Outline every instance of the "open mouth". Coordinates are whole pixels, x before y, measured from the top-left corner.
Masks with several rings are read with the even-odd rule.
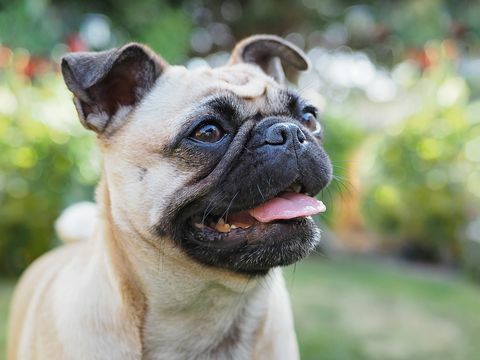
[[[292,229],[304,226],[306,222],[312,222],[311,216],[326,211],[325,205],[315,198],[303,192],[303,187],[299,182],[294,182],[282,192],[253,208],[230,213],[226,212],[222,215],[199,213],[189,219],[190,239],[198,243],[216,247],[234,247],[245,244],[253,245],[266,244],[283,240],[284,236],[278,236],[281,234],[292,233]]]

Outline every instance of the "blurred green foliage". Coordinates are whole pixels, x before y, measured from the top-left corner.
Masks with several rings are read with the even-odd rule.
[[[63,207],[77,200],[91,198],[99,167],[92,136],[79,125],[68,93],[58,73],[58,60],[66,51],[100,50],[132,41],[146,42],[172,63],[185,63],[191,57],[208,57],[229,51],[237,40],[253,33],[277,33],[306,49],[314,49],[310,53],[314,70],[304,82],[308,90],[320,92],[328,106],[322,121],[325,128],[325,146],[333,161],[335,177],[330,187],[320,194],[329,211],[320,218],[328,224],[334,223],[337,202],[356,191],[349,179],[353,155],[362,167],[361,184],[362,212],[370,226],[385,235],[385,246],[394,248],[411,247],[432,260],[456,260],[462,257],[462,244],[477,231],[474,222],[480,223],[478,155],[480,151],[478,119],[480,86],[479,56],[480,52],[480,2],[439,0],[401,1],[304,0],[296,2],[285,0],[191,0],[173,1],[83,0],[0,0],[0,224],[0,273],[16,273],[52,245],[54,220]],[[366,104],[369,111],[403,97],[402,91],[409,93],[411,111],[396,122],[362,125],[361,107]],[[406,85],[395,80],[395,74],[406,67],[412,69]],[[443,43],[452,54],[448,60],[433,46]]]
[[[339,114],[330,112],[326,112],[324,116],[320,120],[324,130],[324,148],[329,155],[332,163],[333,171],[333,178],[331,184],[321,192],[320,197],[327,207],[327,211],[318,217],[320,221],[331,226],[337,214],[336,205],[339,199],[350,196],[356,190],[348,178],[348,168],[352,157],[359,145],[366,139],[366,132],[357,125],[345,120],[345,114]]]
[[[480,54],[480,3],[467,0],[427,0],[417,1],[365,0],[360,2],[351,0],[305,0],[292,2],[288,0],[240,0],[141,0],[132,2],[127,0],[22,0],[16,1],[0,0],[0,42],[12,47],[25,47],[35,55],[46,55],[61,42],[66,43],[77,33],[85,41],[88,36],[85,25],[93,15],[101,15],[108,25],[110,33],[105,41],[94,41],[87,45],[96,50],[121,44],[129,40],[145,41],[163,52],[168,61],[183,62],[190,56],[201,55],[218,50],[228,50],[236,40],[253,33],[275,33],[283,36],[297,34],[291,38],[300,45],[309,48],[320,45],[332,48],[347,46],[353,49],[361,49],[378,62],[392,66],[408,55],[422,60],[422,47],[426,42],[450,38],[455,39],[467,54]],[[191,35],[208,43],[199,49],[192,45]]]
[[[0,273],[10,275],[19,273],[33,260],[52,246],[54,237],[53,224],[63,207],[72,202],[91,197],[92,187],[97,178],[98,164],[93,161],[92,147],[93,139],[78,124],[72,102],[59,73],[49,72],[32,82],[28,77],[18,73],[15,69],[23,62],[24,53],[21,51],[11,54],[8,65],[0,74],[0,173]]]
[[[0,41],[5,44],[11,44],[19,47],[23,47],[38,55],[44,54],[48,54],[55,45],[62,41],[63,30],[62,19],[57,12],[53,8],[49,8],[47,1],[0,1]]]
[[[447,60],[423,73],[409,90],[420,103],[418,111],[414,111],[406,120],[388,128],[373,137],[361,152],[363,161],[361,173],[363,208],[362,212],[371,226],[386,235],[388,245],[400,246],[407,256],[428,260],[457,261],[462,253],[461,245],[465,235],[463,230],[469,220],[479,216],[480,192],[480,151],[480,120],[478,116],[480,101],[469,101],[469,89],[464,79],[457,75],[451,62]]]

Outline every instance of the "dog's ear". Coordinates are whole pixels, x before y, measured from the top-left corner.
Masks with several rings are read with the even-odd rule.
[[[123,116],[136,105],[151,88],[168,64],[147,47],[136,43],[131,43],[120,48],[99,52],[81,52],[68,54],[62,60],[61,66],[63,77],[68,88],[74,95],[74,102],[81,121],[84,126],[100,134],[105,132],[117,114],[122,111]]]
[[[267,74],[271,76],[280,83],[284,83],[285,79],[285,74],[282,65],[293,68],[296,72],[301,71],[308,70],[309,66],[309,61],[305,53],[295,45],[275,35],[255,35],[244,39],[237,44],[232,52],[230,59],[230,64],[243,63],[241,62],[254,63],[260,66]]]

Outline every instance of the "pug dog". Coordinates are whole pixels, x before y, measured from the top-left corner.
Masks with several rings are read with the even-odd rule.
[[[280,268],[306,257],[320,240],[320,233],[311,216],[325,211],[325,206],[313,197],[330,182],[332,174],[330,161],[322,146],[322,129],[316,118],[318,110],[295,91],[286,86],[283,68],[296,71],[307,70],[309,61],[299,48],[277,36],[257,34],[236,44],[228,64],[215,68],[206,67],[189,70],[182,66],[172,66],[144,45],[132,43],[110,51],[70,53],[63,58],[61,69],[67,86],[73,94],[80,121],[86,128],[96,132],[103,159],[101,180],[96,193],[98,215],[88,217],[96,230],[85,239],[68,243],[46,254],[29,267],[19,283],[13,301],[8,349],[8,359],[295,359],[299,356],[289,300]]]

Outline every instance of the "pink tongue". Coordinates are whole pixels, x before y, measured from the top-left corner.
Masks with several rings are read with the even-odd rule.
[[[255,208],[249,210],[250,215],[260,222],[265,223],[273,220],[286,219],[290,219],[298,217],[302,217],[312,215],[326,211],[325,205],[320,201],[312,197],[302,194],[292,192],[288,192],[278,195],[278,196]]]

